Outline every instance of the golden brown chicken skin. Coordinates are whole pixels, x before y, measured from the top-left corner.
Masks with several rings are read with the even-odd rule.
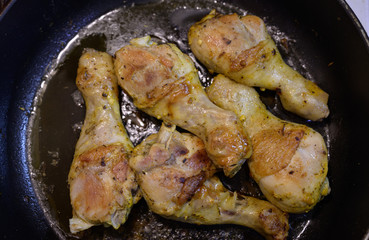
[[[214,9],[212,12],[190,28],[188,35],[189,44],[194,55],[210,70],[224,75],[235,81],[251,86],[255,86],[277,91],[282,103],[283,107],[287,110],[307,119],[314,120],[325,118],[329,115],[329,110],[327,104],[328,98],[328,94],[322,90],[314,83],[304,78],[297,72],[285,64],[275,44],[267,32],[264,22],[258,17],[249,15],[241,17],[236,14],[226,15],[217,14]]]
[[[201,139],[189,133],[180,133],[175,130],[175,126],[170,126],[163,124],[159,132],[150,136],[135,148],[130,161],[130,165],[135,172],[144,197],[150,209],[154,212],[166,218],[189,223],[202,224],[236,224],[252,228],[268,239],[286,239],[288,232],[288,216],[269,202],[250,197],[243,196],[225,189],[219,179],[214,176],[215,168],[205,151],[205,147]]]
[[[275,205],[284,211],[292,213],[299,213],[306,212],[313,208],[320,200],[330,192],[329,182],[327,177],[328,165],[328,154],[323,137],[318,133],[312,129],[304,125],[293,123],[279,119],[270,113],[261,101],[257,92],[252,88],[235,82],[222,75],[219,75],[214,78],[213,84],[207,88],[207,92],[210,99],[220,107],[233,111],[239,116],[251,136],[254,152],[248,163],[251,175],[259,185],[266,198]]]
[[[232,176],[240,169],[246,158],[250,157],[252,149],[249,143],[250,141],[238,118],[233,112],[221,109],[212,103],[208,98],[198,78],[197,71],[189,57],[181,52],[174,44],[166,44],[158,45],[150,40],[150,36],[132,40],[130,45],[124,47],[116,52],[115,68],[119,84],[133,99],[134,104],[143,111],[157,118],[176,125],[191,132],[201,138],[204,142],[207,153],[217,167],[222,169],[227,176]]]
[[[99,224],[111,225],[116,229],[125,222],[133,204],[137,202],[141,196],[133,172],[127,162],[133,147],[121,122],[118,98],[118,88],[117,81],[114,71],[112,57],[105,53],[96,51],[92,49],[86,49],[82,55],[79,61],[76,83],[84,98],[86,106],[86,115],[79,139],[76,145],[74,157],[70,170],[68,178],[71,202],[73,209],[73,217],[70,221],[70,231],[75,233]]]

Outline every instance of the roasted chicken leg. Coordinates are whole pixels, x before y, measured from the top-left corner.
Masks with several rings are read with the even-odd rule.
[[[207,90],[209,98],[220,107],[234,111],[240,118],[251,137],[254,151],[248,163],[252,177],[256,180],[267,199],[275,205],[284,211],[292,213],[300,213],[308,211],[315,206],[319,200],[330,192],[329,182],[327,177],[328,165],[328,155],[325,143],[321,135],[312,129],[304,125],[284,121],[276,117],[269,112],[259,98],[258,94],[253,88],[234,82],[222,75],[218,75],[214,79],[213,83]]]
[[[198,224],[236,224],[253,228],[268,239],[285,239],[289,228],[287,215],[268,202],[254,198],[243,196],[225,189],[219,179],[213,175],[215,168],[206,153],[203,142],[197,137],[188,133],[178,133],[173,126],[162,125],[159,132],[150,136],[135,148],[130,161],[130,165],[135,172],[144,197],[150,209],[154,212],[169,219]]]
[[[128,164],[128,159],[133,147],[121,122],[118,98],[118,90],[117,81],[114,71],[112,57],[107,54],[90,49],[86,49],[79,61],[76,83],[84,98],[86,106],[86,115],[79,139],[76,145],[75,153],[68,177],[68,182],[70,186],[70,196],[73,209],[73,217],[70,221],[70,229],[73,234],[99,224],[111,225],[116,229],[125,222],[133,204],[137,202],[141,196],[134,175]]]
[[[194,55],[211,71],[223,74],[235,81],[251,86],[255,86],[277,91],[282,103],[283,107],[287,110],[295,113],[302,117],[312,120],[318,120],[326,117],[330,114],[327,104],[328,98],[328,94],[322,90],[314,83],[304,78],[297,72],[285,64],[275,44],[267,32],[264,22],[259,18],[255,16],[247,16],[241,17],[235,14],[229,15],[223,15],[216,13],[214,9],[212,12],[190,28],[188,35],[189,44]]]
[[[251,154],[251,147],[249,143],[249,139],[238,118],[233,112],[221,109],[212,103],[208,98],[198,78],[197,71],[189,57],[181,52],[175,45],[171,44],[156,45],[148,36],[132,40],[130,45],[124,47],[116,52],[115,68],[120,86],[132,97],[135,105],[142,110],[151,115],[166,122],[177,125],[191,132],[199,137],[204,141],[206,150],[216,167],[221,168],[227,176],[233,176],[241,167],[244,162]]]

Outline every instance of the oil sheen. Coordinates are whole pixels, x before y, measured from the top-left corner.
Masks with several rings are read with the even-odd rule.
[[[78,61],[84,48],[92,48],[107,52],[113,56],[116,51],[128,43],[133,38],[149,35],[158,43],[174,43],[195,62],[201,82],[205,88],[211,83],[212,75],[197,61],[190,51],[187,41],[187,32],[190,26],[214,9],[223,14],[234,13],[241,15],[252,14],[246,10],[221,1],[195,0],[168,0],[136,5],[124,5],[105,14],[84,27],[70,40],[48,68],[35,100],[29,127],[31,174],[36,191],[48,221],[60,238],[73,237],[69,232],[68,222],[72,215],[67,180],[70,165],[73,159],[74,150],[83,122],[85,109],[83,99],[75,84]],[[247,228],[227,225],[217,226],[196,226],[167,220],[150,212],[142,199],[133,209],[128,221],[119,229],[95,227],[78,234],[79,237],[97,239],[259,239],[258,234]],[[138,110],[133,104],[129,96],[121,89],[120,96],[121,113],[123,123],[133,144],[137,145],[147,136],[158,131],[161,122]],[[269,25],[268,31],[275,40],[286,62],[305,76],[311,79],[302,59],[294,48],[295,41],[287,36],[275,26]],[[308,122],[284,111],[274,93],[269,91],[260,91],[263,101],[274,114],[284,119],[309,125],[321,133],[325,138],[329,148],[329,133],[325,124]],[[256,185],[249,177],[248,170],[245,166],[232,180],[220,176],[226,187],[248,195],[264,198]],[[291,226],[294,231],[292,235],[297,236],[308,227],[310,214],[290,217]]]

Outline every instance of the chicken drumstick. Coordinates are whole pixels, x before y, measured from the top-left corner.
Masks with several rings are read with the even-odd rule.
[[[73,217],[70,221],[70,229],[73,234],[99,224],[111,225],[116,229],[125,222],[132,207],[141,197],[134,175],[128,164],[128,159],[133,147],[121,122],[118,98],[118,88],[117,81],[114,71],[112,57],[107,54],[90,49],[86,49],[79,61],[76,83],[84,98],[86,106],[86,115],[79,139],[76,145],[74,157],[67,180],[70,186],[70,196],[73,209]]]
[[[218,178],[214,176],[215,168],[206,153],[203,142],[197,137],[188,133],[180,133],[175,130],[175,126],[168,126],[163,124],[159,132],[150,136],[135,148],[130,161],[130,165],[135,172],[144,197],[150,209],[163,217],[184,222],[199,224],[236,224],[252,228],[257,231],[268,239],[285,239],[288,233],[288,216],[269,202],[227,191]]]
[[[227,176],[233,176],[251,154],[250,141],[238,118],[233,112],[221,109],[212,103],[208,98],[198,78],[197,71],[191,59],[172,44],[156,45],[148,36],[132,40],[130,45],[124,47],[116,52],[115,68],[120,86],[128,92],[136,106],[147,113],[157,118],[176,125],[191,132],[199,137],[204,141],[206,150],[216,167],[221,168]]]
[[[235,81],[251,86],[255,86],[277,91],[282,103],[283,107],[287,110],[295,113],[302,117],[312,120],[318,120],[326,117],[330,114],[327,104],[328,98],[328,94],[322,90],[314,83],[304,78],[297,72],[285,64],[275,44],[267,32],[264,22],[259,18],[255,16],[248,16],[241,17],[236,14],[228,15],[223,15],[216,13],[214,9],[212,12],[190,28],[188,35],[189,44],[194,55],[211,71],[223,74]]]

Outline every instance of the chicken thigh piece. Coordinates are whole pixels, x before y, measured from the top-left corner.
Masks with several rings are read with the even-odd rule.
[[[79,61],[76,83],[84,98],[86,106],[86,113],[84,123],[75,150],[74,158],[69,172],[68,181],[70,188],[70,196],[73,209],[73,217],[70,221],[70,229],[73,234],[99,224],[111,225],[116,229],[125,222],[133,204],[137,202],[141,196],[134,175],[128,164],[128,159],[133,148],[121,121],[118,99],[118,89],[117,80],[114,72],[112,57],[105,53],[96,51],[92,49],[86,49],[82,55]]]
[[[214,78],[213,84],[207,90],[208,96],[214,103],[223,108],[234,111],[240,118],[251,137],[254,151],[248,163],[252,177],[256,180],[267,199],[275,205],[284,211],[292,213],[299,213],[306,212],[313,208],[320,199],[330,193],[329,183],[327,178],[328,164],[328,154],[324,140],[320,134],[305,125],[297,124],[279,119],[270,113],[261,101],[257,92],[253,88],[234,82],[222,75],[219,75]]]
[[[191,27],[188,34],[189,44],[194,55],[211,71],[223,74],[235,81],[251,86],[255,86],[277,91],[284,108],[300,116],[315,121],[326,117],[330,114],[327,104],[328,98],[328,94],[322,90],[314,83],[306,79],[286,64],[283,60],[275,44],[267,32],[264,22],[259,17],[246,15],[248,16],[241,17],[236,14],[228,15],[217,14],[214,10],[200,21]]]
[[[203,224],[236,224],[253,228],[268,239],[286,239],[288,232],[288,215],[266,201],[240,195],[229,191],[225,188],[217,177],[213,176],[215,168],[206,153],[202,140],[192,134],[175,132],[175,126],[162,125],[159,132],[150,136],[134,149],[130,163],[135,172],[144,197],[150,209],[163,217],[188,223]]]
[[[132,97],[135,105],[146,113],[187,130],[198,136],[204,141],[206,150],[210,158],[217,167],[222,169],[227,176],[234,176],[251,153],[252,149],[249,143],[250,141],[238,118],[233,112],[221,109],[212,103],[208,98],[198,78],[197,70],[189,57],[182,53],[174,44],[166,44],[156,45],[148,36],[132,40],[130,45],[124,47],[116,52],[115,68],[120,86]]]

